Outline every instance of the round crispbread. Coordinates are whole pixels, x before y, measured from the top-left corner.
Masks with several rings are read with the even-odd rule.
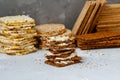
[[[66,29],[66,32],[60,35],[65,36],[71,36],[72,32],[70,31],[72,30]]]
[[[26,25],[26,26],[30,25],[35,26],[35,20],[32,18],[26,15],[17,15],[15,16],[9,16],[1,17],[0,19],[0,23],[10,26],[14,26],[12,27],[17,26],[19,27],[19,25]]]
[[[66,31],[65,26],[64,24],[42,24],[35,27],[35,28],[39,36],[53,36],[62,34]]]

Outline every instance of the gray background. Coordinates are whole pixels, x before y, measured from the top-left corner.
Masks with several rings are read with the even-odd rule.
[[[76,21],[77,17],[79,14],[86,0],[0,0],[0,16],[3,17],[1,16],[16,15],[20,15],[22,14],[29,15],[36,20],[36,24],[45,23],[61,23],[65,24],[67,28],[72,29],[73,26],[75,21]],[[120,3],[120,0],[108,0],[108,3]]]

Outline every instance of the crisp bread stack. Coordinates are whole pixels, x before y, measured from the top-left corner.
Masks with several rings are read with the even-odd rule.
[[[92,32],[96,25],[96,22],[98,17],[101,12],[101,11],[104,6],[106,2],[106,0],[90,0],[86,1],[86,2],[79,16],[78,15],[78,19],[76,21],[72,30],[72,34],[76,35],[80,35],[90,33]]]
[[[120,32],[114,31],[115,32],[111,31],[107,31],[105,32],[100,32],[89,34],[76,36],[77,41],[77,45],[80,49],[84,50],[91,49],[106,48],[119,47],[120,47]]]
[[[103,10],[102,10],[100,15],[99,16],[97,20],[97,22],[96,25],[97,23],[96,29],[98,32],[105,31],[120,31],[120,4],[106,4],[103,8]]]
[[[41,49],[46,49],[44,50],[49,49],[46,45],[46,38],[50,36],[54,36],[62,34],[66,32],[65,26],[62,24],[41,24],[36,26],[35,27],[35,28],[37,32],[38,36],[38,41],[39,39],[38,43],[39,41],[38,45],[40,46],[37,46]],[[69,31],[68,30],[68,32],[69,32]]]
[[[38,35],[37,34],[36,30],[33,30],[32,27],[35,26],[35,22],[34,19],[33,19],[28,16],[22,15],[18,15],[16,16],[11,16],[1,17],[0,20],[0,52],[9,54],[10,55],[22,55],[27,54],[29,53],[38,50],[33,46],[36,44],[36,40],[33,38]]]
[[[77,63],[79,63],[81,59],[81,57],[78,57],[76,52],[75,49],[75,36],[74,38],[71,34],[71,30],[64,28],[66,27],[62,24],[44,24],[40,26],[36,26],[36,29],[38,33],[38,35],[42,35],[40,39],[41,39],[42,45],[44,47],[46,47],[49,52],[45,54],[45,56],[47,60],[44,62],[47,64],[58,67],[62,67]],[[45,28],[43,32],[43,30],[42,26],[43,27]],[[43,35],[42,33],[44,33],[44,37]],[[44,45],[43,43],[44,40]]]

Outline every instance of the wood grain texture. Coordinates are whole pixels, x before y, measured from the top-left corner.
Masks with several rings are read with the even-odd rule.
[[[86,29],[84,29],[83,34],[85,34],[90,33],[88,31],[90,30],[92,26],[91,25],[95,18],[97,14],[96,14],[99,8],[100,4],[101,3],[96,1],[96,4],[94,9],[89,19],[87,24],[86,25]]]
[[[72,34],[75,35],[76,35],[79,29],[79,28],[81,25],[85,17],[85,15],[86,15],[88,10],[90,6],[91,1],[86,1],[86,2],[79,16],[78,15],[78,19],[76,21],[74,27],[73,25]]]
[[[106,0],[101,0],[100,2],[101,4],[96,14],[96,17],[94,19],[93,24],[92,24],[90,29],[89,29],[88,33],[91,33],[94,28],[95,28],[97,21],[98,18],[100,13],[101,13],[102,10],[106,3]]]
[[[87,12],[87,13],[83,21],[83,22],[80,27],[78,33],[78,35],[81,35],[86,26],[87,23],[90,17],[93,10],[95,6],[95,2],[97,1],[91,1],[91,4],[88,11]]]

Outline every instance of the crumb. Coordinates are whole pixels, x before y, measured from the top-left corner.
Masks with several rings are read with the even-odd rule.
[[[86,54],[89,54],[90,50],[86,50]]]
[[[36,58],[35,61],[35,63],[40,64],[41,64],[41,59],[40,58]]]
[[[104,64],[107,66],[109,64]]]
[[[41,59],[40,58],[36,58],[35,61],[41,61]]]
[[[100,56],[104,56],[105,54],[104,53],[100,53]]]

